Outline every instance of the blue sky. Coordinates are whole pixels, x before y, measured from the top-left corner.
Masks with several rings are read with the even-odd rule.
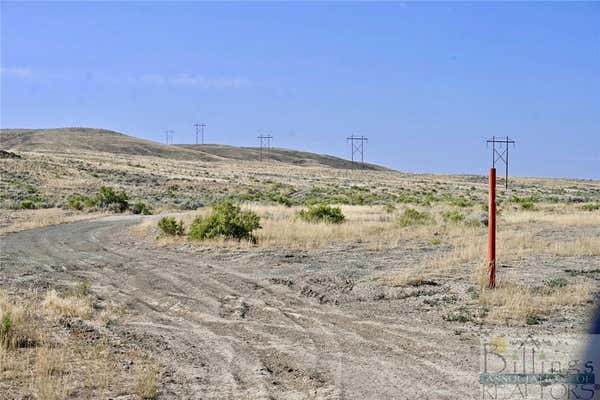
[[[207,142],[255,146],[258,133],[272,133],[275,145],[349,157],[350,147],[343,139],[350,134],[367,135],[366,160],[403,170],[418,172],[485,173],[491,161],[483,139],[492,135],[513,137],[518,143],[511,155],[511,171],[516,175],[600,178],[600,3],[98,3],[1,3],[1,59],[0,124],[3,128],[79,126],[102,127],[153,140],[163,140],[165,128],[175,130],[175,142],[192,143],[195,121],[207,123]]]

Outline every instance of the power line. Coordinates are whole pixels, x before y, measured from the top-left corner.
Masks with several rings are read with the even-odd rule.
[[[346,138],[346,141],[350,142],[351,146],[351,157],[352,163],[355,163],[355,155],[360,154],[360,162],[364,168],[364,143],[368,141],[368,138],[364,136],[358,136],[352,135]]]
[[[269,158],[270,155],[271,141],[274,138],[270,135],[260,135],[256,137],[259,139],[259,161],[263,161],[263,158]]]
[[[164,131],[165,135],[165,143],[168,144],[173,144],[173,136],[175,132],[172,130],[166,130]]]
[[[508,189],[508,181],[509,159],[509,145],[512,144],[515,148],[515,141],[511,139],[507,136],[504,138],[496,138],[494,135],[491,139],[486,140],[486,145],[492,144],[492,168],[495,168],[496,162],[501,160],[505,166],[505,188]],[[500,145],[500,149],[497,149],[496,143]]]
[[[204,123],[196,123],[192,126],[195,126],[196,130],[195,135],[195,143],[198,144],[198,139],[199,131],[201,131],[201,143],[204,144],[204,129],[207,125]]]

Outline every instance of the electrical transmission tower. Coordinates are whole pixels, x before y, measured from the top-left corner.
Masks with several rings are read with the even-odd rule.
[[[511,139],[507,136],[504,138],[497,138],[494,136],[486,141],[486,145],[492,144],[492,168],[496,168],[495,167],[496,162],[501,161],[505,164],[505,188],[508,189],[508,181],[509,159],[509,145],[512,144],[515,148],[515,141]],[[497,144],[500,146],[497,149]]]
[[[174,131],[172,130],[165,130],[165,138],[166,144],[173,144],[173,139]]]
[[[268,159],[270,155],[271,141],[274,138],[270,135],[260,135],[256,137],[259,141],[259,161],[263,161],[263,159]]]
[[[204,123],[196,123],[192,126],[195,126],[196,130],[195,141],[196,144],[198,144],[198,139],[199,131],[201,131],[201,144],[204,144],[204,129],[207,125]]]
[[[363,166],[364,164],[364,143],[368,141],[368,138],[364,136],[358,136],[352,135],[346,139],[351,145],[351,159],[354,164],[355,162],[355,154],[357,157],[360,153],[360,161]]]

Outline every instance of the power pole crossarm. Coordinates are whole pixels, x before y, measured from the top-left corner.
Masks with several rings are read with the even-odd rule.
[[[270,157],[271,141],[274,137],[270,135],[260,135],[256,137],[259,141],[259,161],[263,161],[265,155],[267,160]]]
[[[201,143],[204,144],[204,129],[207,125],[204,123],[196,123],[192,125],[196,128],[195,135],[195,144],[199,144],[198,143],[199,132],[201,132]]]
[[[364,143],[368,141],[368,138],[364,136],[358,136],[352,135],[346,138],[347,141],[350,142],[351,148],[351,158],[353,165],[355,161],[355,153],[356,155],[360,154],[361,166],[364,167]]]
[[[511,144],[515,147],[515,141],[511,139],[507,136],[504,138],[497,138],[494,136],[490,139],[486,140],[487,145],[492,144],[492,168],[496,168],[496,161],[502,161],[505,165],[505,188],[508,189],[508,183],[509,161],[508,155],[509,151],[509,147]],[[501,146],[499,148],[495,145],[499,144]]]

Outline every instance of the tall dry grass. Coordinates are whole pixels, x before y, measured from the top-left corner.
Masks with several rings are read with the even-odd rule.
[[[560,288],[534,287],[518,284],[513,280],[504,280],[494,289],[483,289],[480,294],[479,299],[481,305],[490,309],[486,319],[490,321],[505,323],[527,323],[528,318],[547,315],[561,307],[585,304],[592,301],[594,288],[590,282],[579,282],[570,284]]]
[[[15,399],[20,398],[54,400],[70,398],[112,398],[124,395],[148,394],[144,398],[152,399],[151,392],[158,393],[161,376],[150,374],[159,367],[147,355],[142,357],[134,351],[130,352],[119,347],[120,351],[115,352],[104,335],[92,342],[83,335],[72,335],[55,320],[62,315],[86,319],[90,326],[102,326],[104,315],[93,312],[86,285],[78,284],[61,294],[55,292],[9,295],[0,290],[0,321],[10,319],[10,329],[0,332],[0,399]],[[126,360],[135,360],[135,365],[147,373],[140,392],[139,377],[143,375],[138,371],[127,371],[119,367]],[[147,369],[148,364],[153,368]]]
[[[27,210],[21,210],[17,211],[11,210],[0,210],[0,221],[2,221],[2,225],[0,228],[0,233],[8,233],[41,227],[66,223],[95,218],[108,214],[99,212],[93,213],[76,213],[57,208],[48,208],[50,209]]]

